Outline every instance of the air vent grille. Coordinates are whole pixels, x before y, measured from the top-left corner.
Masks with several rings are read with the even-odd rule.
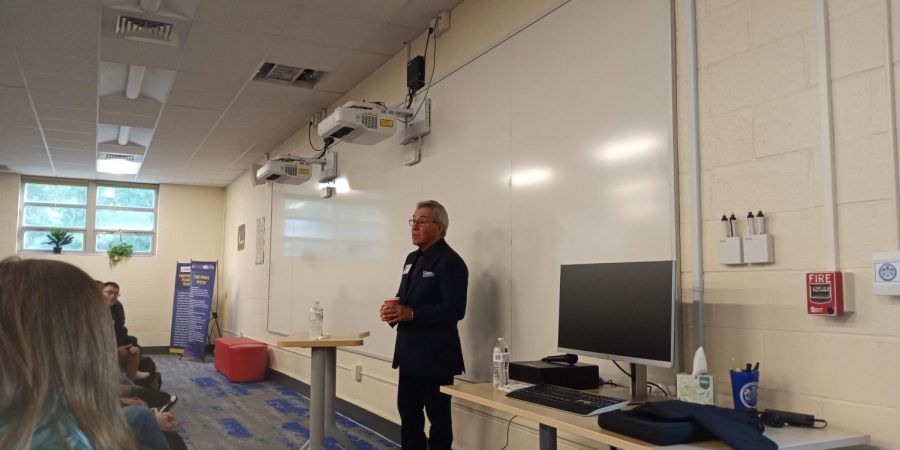
[[[117,20],[116,27],[116,34],[125,37],[134,37],[166,42],[170,41],[172,34],[173,25],[168,23],[120,15]]]
[[[262,64],[256,75],[254,76],[254,80],[261,81],[269,81],[298,86],[311,87],[321,77],[324,72],[313,69],[297,67],[267,62]]]
[[[367,128],[374,129],[378,129],[378,115],[369,113],[361,113],[361,123]]]
[[[287,174],[291,176],[297,176],[298,172],[298,167],[293,165],[284,165],[283,167],[283,171]]]
[[[125,154],[108,152],[100,152],[98,155],[98,159],[112,160],[117,159],[122,160],[135,161],[136,155]]]
[[[0,171],[9,171],[11,170],[9,166],[4,164],[0,164]]]

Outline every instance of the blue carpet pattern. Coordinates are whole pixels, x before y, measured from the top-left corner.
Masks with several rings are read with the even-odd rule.
[[[309,399],[289,388],[269,382],[249,383],[232,383],[217,371],[211,362],[186,361],[171,355],[152,355],[163,380],[162,390],[180,396],[172,411],[180,421],[178,431],[190,449],[232,449],[239,450],[262,449],[266,450],[289,449],[300,449],[309,437]],[[338,414],[337,423],[359,450],[399,449],[398,445],[345,417]],[[344,449],[329,437],[325,443],[329,450]]]

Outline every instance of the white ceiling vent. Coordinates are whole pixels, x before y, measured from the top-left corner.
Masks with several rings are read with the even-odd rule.
[[[135,162],[142,162],[144,156],[140,155],[136,155],[120,153],[106,152],[98,152],[97,160],[123,160]]]
[[[270,82],[308,88],[312,88],[325,72],[313,69],[303,68],[267,62],[262,64],[256,75],[254,76],[253,80]]]
[[[116,27],[116,35],[129,38],[143,39],[167,43],[170,42],[173,28],[173,24],[146,19],[121,15],[117,18]]]

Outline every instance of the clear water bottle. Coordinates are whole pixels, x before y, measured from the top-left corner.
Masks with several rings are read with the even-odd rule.
[[[309,337],[313,339],[321,339],[323,332],[323,328],[324,310],[319,301],[316,301],[311,307],[309,311],[310,328],[309,329]]]
[[[509,384],[509,348],[502,337],[497,339],[497,342],[493,349],[493,359],[492,382],[495,389],[501,389]]]

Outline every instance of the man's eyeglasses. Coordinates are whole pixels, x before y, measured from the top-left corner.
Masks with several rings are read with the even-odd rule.
[[[408,222],[410,227],[418,226],[422,226],[429,223],[431,223],[434,221],[430,221],[416,220],[410,219]]]

